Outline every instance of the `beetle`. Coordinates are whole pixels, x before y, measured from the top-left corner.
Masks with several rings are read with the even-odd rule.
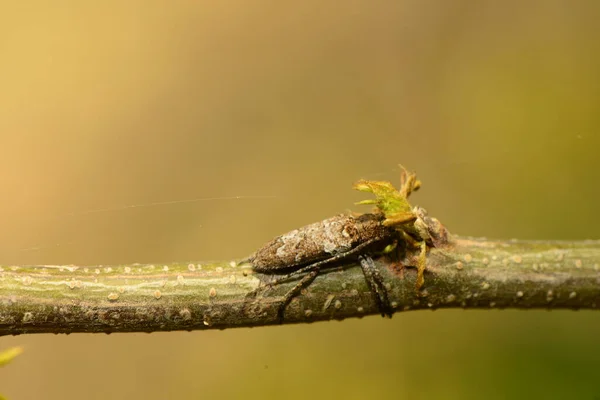
[[[428,245],[433,245],[428,229],[432,222],[421,207],[411,207],[407,199],[411,193],[419,189],[421,185],[414,173],[409,173],[402,167],[400,190],[395,189],[390,182],[360,180],[353,187],[358,190],[375,194],[376,199],[362,201],[357,204],[376,204],[376,212],[363,214],[358,217],[342,214],[308,225],[277,237],[267,243],[244,261],[251,262],[253,271],[264,274],[280,275],[276,279],[250,292],[249,296],[255,295],[261,289],[271,287],[297,276],[304,275],[296,285],[285,294],[277,312],[278,321],[282,324],[285,310],[293,298],[310,285],[323,268],[328,268],[344,260],[354,258],[358,260],[368,285],[375,298],[376,303],[382,315],[391,317],[393,312],[381,274],[377,269],[371,255],[375,252],[389,252],[401,241],[411,247],[420,249],[416,286],[417,292],[424,283],[425,258]]]
[[[285,309],[292,299],[313,281],[322,269],[336,264],[343,260],[354,257],[359,260],[368,285],[375,296],[375,300],[383,316],[391,316],[392,310],[382,278],[369,253],[383,248],[394,241],[397,236],[395,229],[383,225],[383,215],[368,213],[357,217],[341,214],[303,227],[277,237],[266,244],[248,259],[254,271],[265,274],[283,275],[266,285],[270,287],[296,276],[304,275],[296,285],[285,294],[277,314],[279,321],[283,321]]]

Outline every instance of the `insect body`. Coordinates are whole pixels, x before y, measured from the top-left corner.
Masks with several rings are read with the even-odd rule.
[[[365,214],[358,217],[342,214],[306,226],[275,238],[256,252],[252,260],[254,270],[265,273],[273,272],[285,268],[293,268],[297,266],[344,254],[367,242],[372,242],[389,238],[393,231],[382,225],[383,216],[372,214]]]
[[[376,199],[362,201],[358,204],[374,204],[376,208],[375,213],[364,214],[358,217],[347,215],[339,215],[301,228],[280,236],[265,245],[247,260],[252,263],[255,272],[281,276],[266,285],[272,287],[283,281],[296,276],[303,275],[298,284],[286,293],[278,311],[278,319],[282,322],[285,309],[292,299],[313,281],[323,268],[329,267],[342,260],[352,258],[358,259],[368,284],[375,297],[376,302],[383,316],[391,316],[392,312],[387,293],[381,276],[369,254],[375,251],[388,250],[400,241],[407,247],[419,250],[417,261],[417,273],[416,288],[418,293],[424,282],[424,273],[426,266],[426,254],[428,247],[438,247],[447,239],[445,229],[438,221],[427,216],[425,210],[419,207],[412,207],[408,201],[410,194],[421,186],[414,173],[410,173],[402,167],[401,186],[397,191],[390,182],[361,180],[353,186],[357,190],[374,194]],[[258,288],[250,294],[256,294]]]
[[[290,302],[300,291],[314,280],[322,268],[329,267],[342,260],[354,257],[358,258],[371,291],[376,295],[376,301],[383,315],[391,315],[392,310],[387,295],[387,291],[380,275],[368,253],[372,251],[380,250],[395,240],[397,236],[395,230],[382,224],[383,214],[364,214],[358,217],[342,214],[295,230],[275,238],[260,249],[248,259],[256,272],[281,275],[274,281],[270,282],[267,286],[273,286],[284,280],[300,275],[304,275],[297,285],[286,294],[278,310],[278,319],[282,322],[285,309]]]

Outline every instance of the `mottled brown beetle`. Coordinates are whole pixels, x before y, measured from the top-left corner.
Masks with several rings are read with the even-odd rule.
[[[329,267],[343,260],[356,257],[360,264],[368,285],[383,316],[391,316],[393,312],[383,280],[370,255],[374,251],[387,251],[401,241],[407,247],[421,250],[417,259],[417,270],[416,289],[418,293],[424,282],[424,272],[426,268],[426,253],[428,248],[441,246],[447,239],[445,228],[435,219],[428,217],[425,210],[419,207],[412,207],[407,200],[410,194],[420,188],[421,182],[416,179],[416,175],[407,171],[401,165],[401,187],[397,191],[390,182],[360,180],[353,186],[357,190],[374,194],[376,199],[363,201],[357,204],[372,204],[376,206],[376,212],[359,216],[339,215],[301,228],[275,238],[246,260],[252,263],[254,272],[282,275],[265,286],[272,287],[283,281],[298,275],[305,274],[296,286],[287,292],[278,310],[278,318],[282,323],[285,309],[292,299],[315,279],[322,268]],[[258,288],[249,294],[254,295],[263,288]]]
[[[279,322],[283,321],[285,309],[294,297],[314,280],[322,268],[329,267],[345,259],[356,257],[359,261],[369,287],[375,295],[375,300],[383,316],[391,316],[393,311],[381,276],[369,254],[370,251],[380,251],[389,244],[394,242],[398,235],[394,228],[383,225],[384,216],[380,214],[364,214],[358,217],[342,214],[295,230],[277,237],[265,245],[247,260],[252,263],[254,271],[266,274],[284,274],[266,285],[270,287],[297,275],[306,274],[285,296],[278,310]],[[250,294],[255,294],[261,287]]]

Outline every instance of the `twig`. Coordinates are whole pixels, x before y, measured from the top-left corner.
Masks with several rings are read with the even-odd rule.
[[[260,326],[278,323],[276,312],[282,296],[295,282],[285,283],[256,298],[245,297],[267,277],[252,271],[251,266],[232,263],[176,263],[165,265],[130,265],[87,267],[65,266],[0,266],[0,335],[32,333],[117,332],[143,332]],[[415,292],[416,269],[395,264],[385,256],[375,261],[389,287],[390,300],[397,311],[444,308],[545,308],[596,309],[600,304],[600,241],[557,242],[511,241],[493,241],[484,239],[454,238],[446,248],[431,249],[428,255],[424,286],[420,295]],[[293,300],[285,314],[285,324],[365,316],[380,313],[360,268],[354,262],[320,275],[305,293]],[[403,265],[413,265],[415,254],[409,254]]]

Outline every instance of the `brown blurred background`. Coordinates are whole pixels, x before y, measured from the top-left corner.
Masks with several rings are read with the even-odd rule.
[[[0,13],[0,264],[74,263],[99,264],[241,258],[275,235],[350,208],[362,196],[349,189],[357,178],[398,180],[397,162],[419,172],[425,187],[414,199],[456,233],[504,238],[569,239],[599,238],[600,52],[599,1],[321,1],[110,1],[5,2]],[[0,349],[19,344],[27,351],[12,364],[0,370],[0,392],[12,399],[346,398],[475,399],[513,398],[600,399],[600,316],[593,312],[456,311],[399,313],[390,321],[378,317],[310,325],[193,333],[47,336],[0,337]],[[221,196],[275,196],[263,199],[214,200],[115,210],[126,205]]]

